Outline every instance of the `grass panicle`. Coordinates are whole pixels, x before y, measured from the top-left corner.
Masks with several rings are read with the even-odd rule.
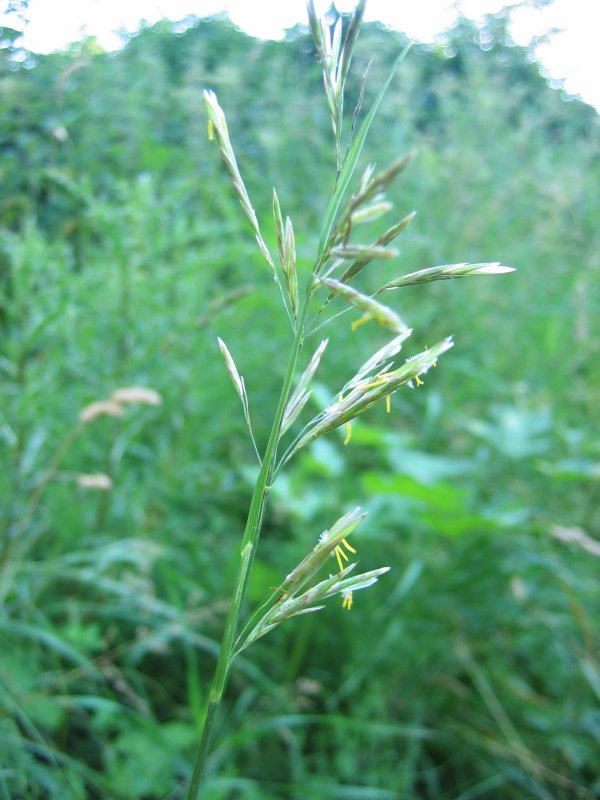
[[[326,598],[341,594],[344,608],[351,609],[354,591],[372,586],[390,567],[383,567],[354,576],[355,563],[349,557],[357,552],[346,539],[364,517],[359,508],[339,518],[271,596],[243,623],[246,589],[259,541],[269,490],[285,465],[300,450],[335,428],[346,426],[345,445],[350,440],[350,422],[383,400],[389,410],[389,396],[403,386],[421,386],[422,377],[453,344],[451,336],[398,364],[395,359],[412,331],[397,312],[348,284],[370,261],[394,259],[398,253],[388,246],[414,218],[414,211],[387,230],[372,244],[349,241],[356,226],[378,220],[392,209],[384,193],[410,162],[412,154],[397,160],[378,174],[371,165],[363,172],[354,195],[346,196],[371,125],[397,67],[407,51],[401,53],[360,126],[354,131],[343,156],[342,131],[344,86],[365,9],[365,0],[360,0],[345,31],[340,17],[331,28],[317,17],[312,0],[308,1],[309,23],[323,75],[326,98],[333,130],[336,156],[335,188],[324,217],[319,247],[304,293],[298,287],[295,233],[289,216],[284,219],[275,188],[272,208],[280,265],[287,293],[280,292],[286,312],[293,318],[294,340],[290,350],[280,396],[253,493],[241,547],[241,558],[209,699],[187,800],[196,800],[200,796],[202,777],[210,746],[213,725],[221,703],[229,671],[236,656],[282,622],[299,615],[320,611]],[[312,393],[309,387],[328,342],[322,340],[294,388],[293,384],[302,346],[312,323],[333,296],[363,315],[351,325],[354,330],[371,319],[397,335],[370,357],[338,393],[335,400],[297,433],[282,456],[278,456],[280,442],[295,426]],[[236,195],[252,226],[261,250],[277,276],[239,171],[222,110],[213,92],[205,92],[210,138],[216,137]],[[219,339],[220,349],[250,425],[245,385],[225,344]],[[314,577],[333,555],[338,570],[325,579],[312,584]],[[322,288],[330,293],[324,304],[317,295]],[[341,280],[333,279],[331,273],[345,267]],[[480,273],[493,271],[490,266],[478,265]],[[398,288],[391,281],[382,290]],[[440,267],[439,276],[449,277]]]
[[[338,169],[322,75],[306,31],[295,30],[280,44],[258,41],[218,18],[143,29],[108,59],[96,56],[90,43],[23,61],[8,41],[0,116],[8,135],[0,194],[0,436],[2,501],[0,547],[0,798],[164,800],[184,797],[205,713],[207,757],[199,791],[202,798],[396,796],[441,800],[478,797],[591,799],[597,791],[600,597],[598,593],[600,448],[594,425],[599,401],[598,162],[600,119],[593,109],[549,87],[525,48],[506,45],[504,19],[489,17],[484,31],[464,19],[438,47],[422,46],[390,86],[337,207],[326,246],[318,248],[325,208],[347,175]],[[347,73],[340,151],[344,166],[405,36],[368,24]],[[214,81],[241,176],[280,281],[281,297],[219,153],[216,129],[208,142],[199,80]],[[386,306],[416,330],[396,333],[374,322],[350,329],[364,312],[310,277],[334,279]],[[321,567],[307,581],[320,532],[359,505],[370,514],[338,546],[320,553]],[[393,374],[452,331],[456,346],[391,393]],[[375,404],[292,453],[294,447],[344,401]],[[242,399],[224,369],[216,335],[226,342],[243,385],[263,464],[254,460]],[[298,290],[297,317],[283,269],[287,216],[293,221]],[[163,405],[115,403],[113,388],[158,390]],[[374,184],[415,142],[420,154],[385,187]],[[365,593],[342,583],[385,565],[393,568]],[[343,63],[351,13],[337,27],[338,64]],[[398,251],[396,258],[365,260],[371,246]],[[510,276],[483,265],[494,261],[527,268]],[[336,13],[330,9],[324,28],[331,42]],[[128,114],[114,113],[116,95]]]

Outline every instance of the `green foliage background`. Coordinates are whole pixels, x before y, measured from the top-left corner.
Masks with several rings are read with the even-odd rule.
[[[182,798],[227,604],[255,469],[240,410],[216,346],[217,333],[226,341],[246,381],[257,437],[264,444],[290,338],[277,296],[207,136],[200,89],[214,88],[225,111],[243,175],[269,241],[271,186],[294,221],[301,267],[309,267],[335,168],[319,71],[306,32],[293,30],[284,42],[253,41],[219,18],[143,28],[120,52],[105,55],[91,38],[62,53],[16,60],[10,31],[5,30],[0,51],[0,321],[2,549],[0,567],[0,798]],[[556,536],[598,536],[600,244],[599,228],[600,126],[595,111],[548,88],[525,51],[510,44],[504,18],[489,18],[481,28],[462,21],[438,47],[414,47],[392,87],[366,148],[379,167],[414,147],[418,156],[395,190],[396,212],[419,214],[402,238],[399,262],[375,268],[363,279],[367,290],[402,272],[443,263],[496,260],[519,268],[513,276],[410,287],[391,302],[415,329],[415,348],[454,333],[457,344],[419,390],[395,397],[391,416],[376,409],[354,426],[351,444],[332,434],[301,455],[274,488],[249,599],[257,605],[341,512],[359,503],[371,512],[355,542],[364,569],[390,563],[394,570],[373,589],[357,596],[351,614],[337,605],[284,626],[240,657],[228,694],[205,797],[216,798],[592,798],[600,796],[600,700],[598,554]],[[332,340],[319,372],[317,400],[325,403],[382,340],[367,327],[352,334],[345,316],[325,332]],[[405,42],[396,34],[367,25],[357,51],[346,106],[350,115],[370,58],[365,107]],[[80,408],[129,384],[160,391],[164,404],[77,426]],[[112,492],[95,493],[77,486],[76,474],[100,472],[113,478]]]

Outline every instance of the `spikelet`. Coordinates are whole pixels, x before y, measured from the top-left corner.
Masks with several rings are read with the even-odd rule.
[[[366,0],[359,0],[344,36],[342,36],[342,17],[338,18],[331,33],[325,20],[317,16],[314,6],[313,0],[308,0],[307,5],[310,29],[322,69],[324,86],[336,146],[336,162],[338,174],[342,167],[341,135],[342,131],[344,87],[364,14]]]
[[[397,333],[403,333],[407,331],[408,327],[395,311],[368,296],[341,282],[331,278],[315,278],[316,282],[330,289],[333,294],[340,296],[353,306],[364,312],[364,316],[352,324],[353,329],[370,320],[374,320],[383,326]]]
[[[390,211],[393,207],[392,203],[383,199],[383,195],[379,195],[374,201],[368,205],[361,207],[352,213],[350,217],[352,225],[362,224],[368,222],[375,221]]]
[[[400,277],[384,285],[376,294],[406,286],[440,280],[445,280],[477,275],[492,275],[513,272],[515,268],[504,266],[498,262],[469,264],[463,263],[433,267],[416,271]]]
[[[288,216],[286,220],[284,240],[284,257],[282,262],[282,266],[287,290],[289,296],[294,317],[298,317],[299,297],[298,284],[296,266],[296,254],[295,239],[291,220]]]
[[[357,507],[340,518],[327,530],[322,533],[316,545],[285,579],[277,589],[279,597],[271,606],[247,635],[241,637],[235,651],[239,653],[255,640],[263,636],[279,624],[292,617],[321,610],[323,601],[335,595],[341,595],[343,599],[343,608],[350,608],[352,604],[352,592],[369,587],[375,583],[379,577],[389,571],[389,567],[384,567],[357,575],[351,575],[356,567],[356,563],[350,563],[346,552],[355,555],[357,551],[346,540],[367,515]],[[339,571],[314,585],[306,588],[332,556],[336,558]]]
[[[97,418],[102,416],[119,417],[123,416],[122,406],[112,400],[95,401],[85,406],[79,413],[78,417],[79,423],[86,424]]]
[[[79,486],[86,489],[101,491],[108,491],[113,487],[112,479],[107,475],[103,473],[93,474],[82,474],[84,473],[76,475],[76,480]]]
[[[403,385],[410,385],[412,381],[420,382],[420,377],[436,364],[438,357],[453,346],[452,338],[448,337],[435,345],[408,359],[398,368],[390,371],[381,369],[375,374],[368,374],[364,367],[371,364],[378,364],[392,343],[388,344],[372,357],[343,389],[338,393],[337,398],[328,408],[312,420],[293,444],[286,456],[286,462],[300,449],[328,432],[349,422],[395,391]],[[397,336],[389,352],[401,345],[401,340]]]
[[[241,206],[254,231],[257,244],[266,261],[275,273],[275,266],[267,246],[263,239],[256,214],[241,176],[230,139],[225,116],[214,92],[206,89],[203,94],[209,122],[209,138],[216,138],[221,154],[222,159],[229,174],[230,179]]]
[[[417,213],[413,211],[383,233],[373,244],[370,248],[380,248],[390,253],[397,254],[397,251],[386,247],[409,225]],[[358,257],[346,270],[340,279],[342,283],[347,283],[371,262],[372,258],[365,252],[362,256]]]
[[[308,400],[311,393],[308,386],[319,365],[322,356],[328,343],[328,339],[321,342],[312,357],[308,366],[299,381],[286,406],[282,420],[281,433],[285,433],[293,423],[298,416]]]
[[[128,405],[137,404],[153,406],[159,406],[162,402],[162,398],[160,394],[154,390],[143,386],[134,386],[121,388],[114,391],[111,396],[111,400],[115,403],[122,405]]]
[[[285,579],[281,586],[281,590],[291,594],[296,593],[309,582],[328,559],[340,542],[351,534],[354,530],[366,517],[366,513],[361,511],[360,507],[355,508],[341,517],[327,530],[322,533],[317,544],[305,558]]]
[[[369,358],[359,369],[353,378],[347,383],[342,392],[346,393],[358,385],[365,382],[369,383],[380,369],[386,370],[390,366],[389,362],[400,352],[403,344],[412,333],[412,329],[407,329],[395,337]]]
[[[345,260],[361,260],[367,263],[376,259],[389,260],[398,256],[398,251],[388,248],[376,245],[366,246],[368,245],[347,245],[333,248],[329,251],[333,257]]]
[[[230,376],[236,391],[241,401],[247,422],[249,418],[248,400],[246,391],[244,381],[238,371],[232,356],[223,340],[217,337],[219,347],[228,372]]]
[[[285,258],[285,232],[279,200],[275,189],[273,187],[273,214],[278,245],[278,249],[280,262],[283,265]]]

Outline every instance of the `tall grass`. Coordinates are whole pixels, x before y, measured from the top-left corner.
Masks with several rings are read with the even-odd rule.
[[[10,539],[0,618],[0,797],[185,797],[239,559],[239,538],[259,470],[240,403],[220,356],[217,335],[225,342],[243,376],[259,452],[267,441],[292,333],[278,290],[208,142],[197,88],[210,82],[229,114],[230,137],[267,246],[278,265],[278,247],[270,186],[276,184],[280,206],[293,220],[299,287],[309,278],[335,164],[327,103],[316,100],[320,77],[305,36],[265,46],[215,22],[197,24],[176,37],[166,25],[144,31],[110,59],[84,44],[79,52],[40,57],[36,68],[9,73],[0,102],[5,134],[0,259],[2,514],[19,539]],[[437,264],[498,259],[521,269],[507,280],[443,281],[376,296],[416,329],[403,346],[409,356],[454,332],[456,344],[418,388],[395,391],[389,415],[383,399],[352,423],[350,443],[344,423],[296,452],[272,485],[244,605],[250,614],[315,545],[318,534],[358,503],[369,515],[348,539],[367,571],[381,563],[393,567],[370,592],[355,593],[351,612],[333,597],[326,610],[292,619],[237,656],[230,672],[203,788],[205,797],[594,797],[597,793],[598,716],[596,502],[598,447],[595,431],[598,298],[596,233],[598,126],[577,102],[566,104],[543,84],[519,47],[480,52],[467,29],[450,34],[457,55],[414,47],[387,91],[365,146],[378,171],[415,147],[417,156],[386,193],[398,220],[419,212],[394,243],[399,259],[374,261],[357,276],[367,297],[398,275]],[[348,310],[306,342],[295,378],[299,379],[323,337],[330,340],[311,382],[312,394],[288,439],[338,397],[339,388],[387,339],[375,321],[350,330],[359,314]],[[403,43],[366,25],[347,78],[346,133],[367,62],[376,51],[362,103],[368,111]],[[85,406],[134,385],[160,392],[160,406],[122,406],[123,415],[77,422]],[[108,491],[80,486],[78,476],[101,473],[112,478]],[[378,238],[382,219],[361,224],[369,245]],[[345,307],[339,297],[326,305],[321,320]],[[70,136],[61,144],[52,133],[58,121]],[[171,87],[147,103],[151,86]],[[322,287],[315,312],[329,295]]]

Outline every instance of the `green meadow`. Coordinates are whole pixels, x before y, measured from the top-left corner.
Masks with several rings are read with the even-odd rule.
[[[413,330],[407,356],[452,335],[455,343],[418,387],[398,389],[388,414],[384,402],[301,450],[272,485],[245,605],[251,614],[340,515],[358,506],[369,513],[352,539],[362,570],[392,567],[370,590],[356,593],[350,610],[334,597],[322,611],[289,620],[240,655],[233,664],[207,767],[205,800],[563,800],[600,798],[600,120],[595,110],[549,86],[528,51],[513,44],[501,15],[478,26],[463,20],[436,46],[414,45],[401,63],[369,133],[359,171],[411,154],[412,160],[387,193],[394,206],[389,223],[418,212],[396,241],[397,259],[374,261],[356,281],[366,295],[403,273],[442,264],[500,262],[516,272],[414,285],[383,296]],[[218,18],[144,27],[116,53],[104,53],[92,38],[45,57],[22,52],[6,28],[0,44],[0,800],[163,800],[185,797],[240,556],[240,546],[258,466],[238,398],[216,342],[224,339],[244,380],[257,447],[264,451],[285,370],[292,335],[280,297],[208,132],[202,90],[214,89],[225,112],[238,163],[271,253],[278,248],[272,213],[272,186],[294,226],[299,280],[309,276],[335,174],[335,154],[320,70],[307,28],[296,28],[281,42],[259,42]],[[336,316],[306,342],[302,370],[322,338],[329,338],[301,423],[318,413],[387,337],[377,325],[351,326],[352,314]],[[344,124],[349,131],[357,104],[359,126],[406,41],[401,35],[366,23],[347,78]],[[377,224],[366,223],[364,237],[377,238]]]

